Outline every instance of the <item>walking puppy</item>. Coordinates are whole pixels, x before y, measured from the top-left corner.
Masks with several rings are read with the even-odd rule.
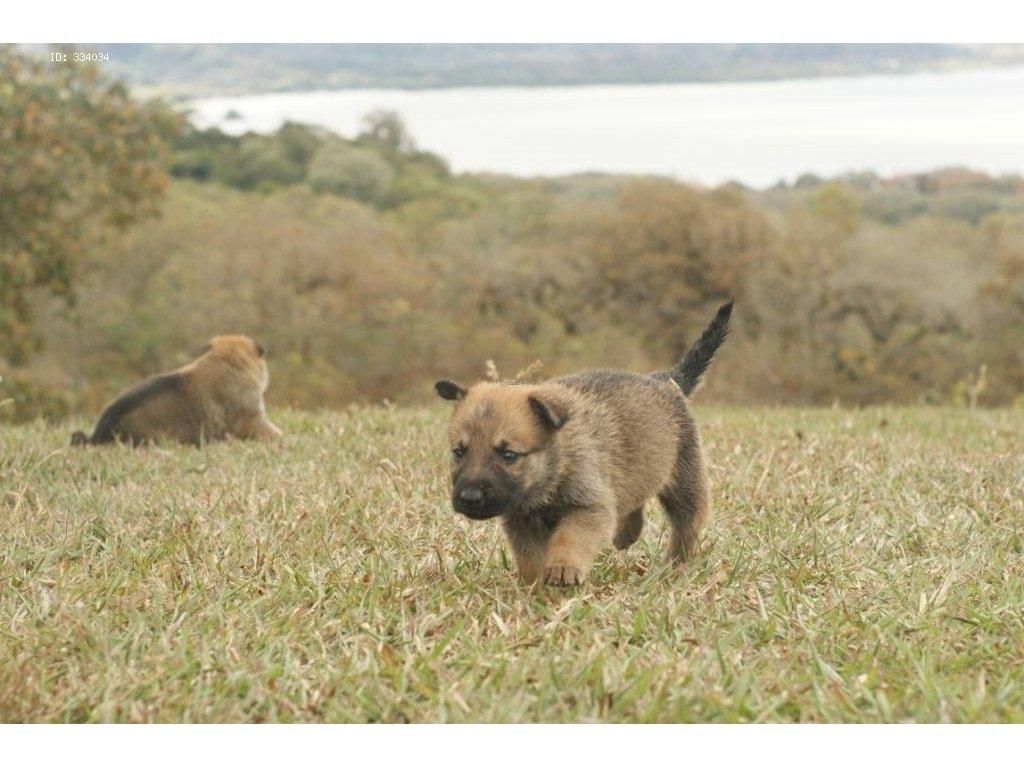
[[[699,535],[711,509],[699,430],[687,406],[687,397],[697,390],[714,354],[728,334],[732,301],[720,308],[712,322],[678,364],[668,371],[645,375],[614,371],[595,371],[559,378],[536,386],[481,382],[467,389],[449,380],[438,381],[434,388],[442,398],[456,402],[449,429],[452,458],[452,503],[456,511],[476,521],[500,516],[522,580],[529,584],[542,577],[546,584],[568,586],[584,582],[598,553],[610,543],[623,550],[638,540],[643,524],[643,504],[657,494],[672,528],[668,557],[681,563],[696,552]]]
[[[191,444],[220,440],[227,437],[265,439],[277,438],[281,431],[267,419],[263,396],[268,386],[269,379],[264,347],[246,336],[226,335],[212,338],[198,359],[179,369],[151,377],[124,392],[105,408],[91,437],[79,431],[72,435],[71,445],[93,445],[122,441],[138,444],[164,438]]]

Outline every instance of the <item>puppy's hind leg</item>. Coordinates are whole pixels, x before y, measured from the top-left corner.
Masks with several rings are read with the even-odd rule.
[[[258,439],[265,440],[274,440],[282,436],[282,432],[279,428],[264,417],[258,423],[252,432],[253,436]]]
[[[263,415],[255,415],[248,418],[239,419],[230,431],[234,436],[243,439],[253,439],[267,441],[271,441],[281,437],[282,433],[280,429],[272,423]]]
[[[625,550],[638,540],[642,532],[644,521],[642,508],[634,511],[618,522],[618,527],[613,542],[614,546],[620,550]]]
[[[695,431],[682,439],[677,457],[672,481],[658,496],[672,529],[667,556],[669,560],[682,563],[693,557],[697,553],[700,534],[710,515],[710,499],[707,474],[705,469],[699,435]]]

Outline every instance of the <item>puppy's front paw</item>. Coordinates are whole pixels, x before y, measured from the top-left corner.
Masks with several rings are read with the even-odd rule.
[[[585,574],[583,570],[575,566],[566,564],[552,564],[544,568],[544,583],[549,585],[565,587],[580,585],[585,581]]]

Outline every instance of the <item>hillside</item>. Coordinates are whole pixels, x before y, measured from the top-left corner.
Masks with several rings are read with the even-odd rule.
[[[80,45],[83,50],[100,50],[112,53],[108,71],[142,91],[186,97],[277,91],[354,88],[429,88],[479,86],[531,86],[757,80],[933,70],[1024,62],[1024,46],[975,46],[916,44],[581,44],[548,45],[440,44],[358,44],[336,45],[251,44],[103,45]]]

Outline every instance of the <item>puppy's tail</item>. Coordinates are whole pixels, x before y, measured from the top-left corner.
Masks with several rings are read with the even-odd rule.
[[[701,335],[684,356],[667,374],[675,382],[688,397],[700,387],[705,373],[718,349],[726,338],[730,329],[730,319],[734,301],[730,300],[719,308],[714,318]]]
[[[90,444],[90,439],[83,431],[76,431],[71,436],[71,446],[82,446]]]

